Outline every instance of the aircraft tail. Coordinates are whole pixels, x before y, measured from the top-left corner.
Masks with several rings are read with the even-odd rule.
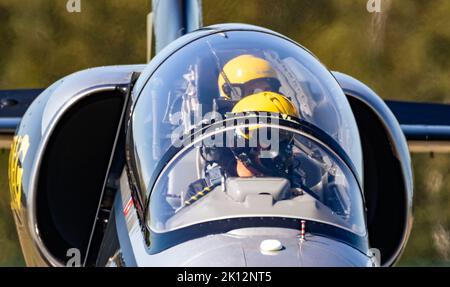
[[[153,24],[149,25],[153,27],[155,42],[155,52],[157,53],[170,43],[179,37],[202,27],[202,9],[201,0],[152,0],[152,15],[151,19]]]

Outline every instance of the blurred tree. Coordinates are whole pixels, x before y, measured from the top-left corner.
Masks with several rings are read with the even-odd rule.
[[[95,66],[140,63],[145,62],[146,52],[146,15],[150,10],[150,0],[140,0],[131,2],[123,0],[113,0],[81,1],[81,13],[69,13],[66,9],[66,1],[46,0],[35,0],[24,3],[11,0],[1,0],[0,5],[0,18],[2,22],[0,29],[0,36],[2,40],[0,44],[0,65],[0,89],[35,87],[45,87],[63,76],[79,70]]]

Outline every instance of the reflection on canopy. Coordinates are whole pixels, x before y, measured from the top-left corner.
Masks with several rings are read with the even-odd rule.
[[[173,144],[173,139],[189,132],[203,121],[219,116],[225,119],[225,114],[231,111],[237,100],[251,93],[263,91],[274,91],[287,97],[296,107],[302,120],[313,124],[331,136],[345,151],[351,159],[357,171],[357,175],[362,181],[362,158],[358,130],[349,103],[335,79],[309,52],[283,38],[259,32],[240,31],[213,34],[199,39],[188,44],[169,57],[152,75],[138,98],[133,115],[132,126],[132,140],[135,146],[132,155],[141,192],[147,196],[150,191],[150,179],[154,177],[155,168],[166,152]],[[244,56],[250,58],[250,62],[241,62],[233,69],[226,68],[236,59]],[[246,69],[251,71],[246,79]],[[230,97],[224,97],[227,91]]]
[[[225,143],[228,131],[252,126],[248,125],[217,129],[213,132],[207,132],[177,154],[165,168],[157,180],[151,195],[149,213],[147,225],[154,231],[161,233],[204,222],[220,220],[226,218],[263,217],[274,217],[308,219],[340,227],[359,235],[364,235],[366,230],[363,209],[362,194],[354,175],[342,160],[326,146],[312,136],[292,128],[270,124],[264,128],[270,130],[271,135],[282,135],[290,146],[284,146],[281,140],[278,146],[268,146],[265,150],[273,150],[272,156],[257,154],[259,160],[266,161],[267,166],[275,166],[282,156],[289,150],[289,158],[283,158],[282,162],[290,162],[283,174],[269,169],[254,177],[239,177],[236,171],[240,158],[233,156],[237,149],[248,149],[252,147],[226,147],[220,144],[219,137]]]

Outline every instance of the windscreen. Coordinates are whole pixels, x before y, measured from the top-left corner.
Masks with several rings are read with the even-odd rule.
[[[221,128],[214,127],[202,135],[192,138],[189,146],[182,148],[166,166],[158,178],[151,194],[147,223],[151,230],[159,233],[171,231],[204,222],[213,222],[217,220],[250,217],[269,218],[273,217],[305,219],[337,226],[362,236],[366,231],[361,191],[354,175],[340,157],[321,141],[297,129],[274,125],[274,120],[269,124],[264,124],[259,121],[257,125],[249,124],[245,125],[225,126]],[[238,142],[244,129],[252,129],[251,138]]]

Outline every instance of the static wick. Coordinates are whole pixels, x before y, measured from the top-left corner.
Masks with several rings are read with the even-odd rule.
[[[300,240],[301,242],[305,241],[305,226],[306,222],[305,220],[301,220],[301,227]]]

